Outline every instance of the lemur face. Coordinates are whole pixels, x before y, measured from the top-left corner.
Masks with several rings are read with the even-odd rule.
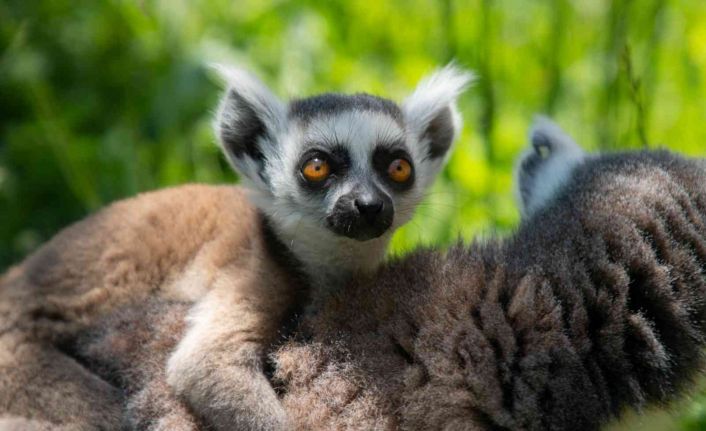
[[[254,191],[255,202],[281,229],[295,235],[317,235],[324,240],[328,237],[364,241],[384,236],[409,220],[418,204],[444,164],[459,127],[454,100],[469,82],[471,76],[450,66],[423,81],[414,93],[402,104],[367,94],[326,94],[282,103],[251,75],[239,70],[222,70],[230,85],[221,105],[216,127],[224,151],[235,168]]]
[[[424,166],[408,140],[401,109],[391,101],[364,94],[350,96],[329,94],[291,102],[289,107],[290,129],[283,144],[282,175],[271,174],[274,189],[285,191],[302,217],[320,221],[323,227],[338,235],[362,241],[381,236],[392,227],[407,220],[420,197],[419,188],[415,186],[415,166]]]

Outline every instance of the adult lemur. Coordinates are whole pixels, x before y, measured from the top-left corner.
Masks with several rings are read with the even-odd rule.
[[[305,337],[292,339],[275,353],[274,379],[295,430],[357,429],[594,430],[625,408],[672,398],[702,366],[706,339],[706,165],[664,151],[587,156],[555,126],[542,120],[532,133],[532,145],[519,164],[518,175],[521,191],[526,216],[516,234],[507,239],[454,247],[446,253],[424,249],[384,266],[372,277],[355,277],[346,288],[332,294],[315,313],[305,312],[299,330]],[[177,340],[188,303],[161,298],[129,306],[96,326],[96,332],[78,343],[79,356],[93,371],[113,378],[128,392],[131,413],[139,416],[139,429],[198,429],[189,412],[170,402],[168,389],[161,382],[165,360]],[[563,161],[571,163],[571,169],[546,169]]]
[[[288,429],[287,417],[263,371],[262,356],[293,307],[300,306],[302,297],[314,299],[343,285],[352,274],[372,272],[381,262],[392,232],[411,218],[413,210],[442,167],[460,127],[455,102],[472,77],[451,65],[426,78],[402,104],[366,94],[327,94],[283,103],[247,71],[220,68],[229,85],[219,110],[215,128],[225,154],[245,182],[257,210],[247,204],[243,189],[232,187],[187,186],[146,194],[115,204],[66,229],[0,279],[0,408],[7,414],[31,415],[51,411],[47,421],[69,425],[79,416],[83,425],[115,430],[120,414],[106,406],[87,411],[84,406],[100,393],[104,399],[118,396],[113,389],[63,353],[71,348],[71,340],[117,308],[160,298],[194,304],[188,315],[188,329],[167,361],[166,381],[200,419],[217,429]],[[62,388],[59,396],[29,383],[41,381],[46,385]]]
[[[304,337],[291,339],[274,354],[274,379],[294,430],[358,429],[595,430],[624,409],[672,398],[703,365],[703,350],[706,340],[706,165],[664,151],[587,156],[553,124],[542,121],[532,134],[532,146],[519,163],[518,178],[535,185],[520,188],[526,216],[517,232],[508,239],[455,247],[448,251],[422,250],[386,265],[371,277],[355,277],[346,288],[334,293],[318,309],[305,312],[298,330]],[[137,429],[198,430],[192,413],[174,402],[164,381],[164,362],[179,339],[190,301],[152,295],[152,299],[102,313],[104,320],[91,323],[92,334],[79,335],[71,352],[93,372],[108,378],[127,392],[129,412]],[[40,417],[47,423],[65,423],[72,407],[77,412],[74,423],[95,423],[96,413],[120,404],[98,379],[46,344],[35,343],[12,352],[17,368],[5,368],[1,376],[16,382],[21,399],[1,406],[22,417],[0,419],[0,425],[41,426]],[[48,407],[46,411],[27,410],[27,394],[33,394]],[[546,169],[562,161],[572,164],[572,169]],[[53,383],[69,381],[92,385],[59,386]],[[156,201],[154,209],[168,207],[168,202]],[[35,319],[59,318],[40,312]],[[218,366],[230,367],[226,356]],[[119,226],[116,219],[103,227]]]

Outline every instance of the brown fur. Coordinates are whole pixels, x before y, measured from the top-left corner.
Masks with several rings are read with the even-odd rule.
[[[297,335],[273,353],[274,379],[294,429],[343,429],[594,430],[626,408],[665,401],[676,395],[703,365],[702,349],[706,334],[706,175],[701,166],[664,152],[621,156],[606,156],[583,164],[559,198],[529,219],[511,239],[480,245],[458,246],[445,253],[424,249],[386,266],[373,277],[353,281],[347,289],[332,293],[321,310],[305,314]],[[126,388],[134,423],[141,429],[169,422],[176,430],[198,427],[186,409],[170,404],[163,363],[179,339],[191,302],[182,298],[153,296],[152,300],[113,307],[75,340],[73,355],[114,385]]]
[[[169,339],[170,352],[177,340],[182,342],[168,357],[172,371],[161,372],[162,379],[135,392],[139,398],[147,391],[166,388],[166,380],[188,403],[216,425],[238,423],[254,428],[286,427],[286,418],[273,390],[261,372],[263,350],[276,337],[278,328],[300,293],[297,278],[285,269],[266,242],[262,219],[247,202],[241,189],[233,187],[187,186],[146,194],[115,204],[63,231],[3,278],[0,293],[0,409],[5,414],[37,418],[56,424],[87,428],[115,429],[120,418],[119,392],[64,354],[77,339],[119,308],[137,307],[154,299],[184,302],[191,311],[189,327],[183,339]],[[97,409],[82,416],[85,403],[94,404],[100,395]],[[64,387],[59,393],[45,390],[53,384]],[[164,412],[174,407],[156,405],[149,408]],[[119,349],[121,340],[116,338],[108,348]],[[154,429],[170,429],[160,425]]]
[[[434,429],[593,430],[626,408],[668,400],[676,394],[702,365],[706,310],[703,299],[706,289],[706,174],[693,163],[662,153],[657,154],[604,157],[581,168],[570,185],[553,205],[533,216],[510,240],[468,247],[459,246],[444,254],[434,251],[420,251],[382,269],[375,277],[352,283],[347,290],[334,294],[319,312],[304,316],[299,337],[286,342],[274,355],[275,377],[284,405],[296,429]],[[182,314],[175,303],[162,302],[151,305],[178,321]],[[172,323],[145,332],[151,336],[165,331]],[[108,325],[103,335],[116,333],[115,326]],[[85,345],[87,350],[102,337],[95,337]],[[131,368],[123,363],[119,375]]]

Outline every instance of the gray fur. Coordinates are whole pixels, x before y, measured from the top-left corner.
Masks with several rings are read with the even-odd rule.
[[[523,216],[528,217],[550,201],[559,192],[570,176],[573,169],[586,158],[584,151],[557,125],[547,118],[541,116],[536,118],[530,132],[528,149],[521,155],[516,163],[515,172],[515,184],[517,201]]]
[[[369,94],[361,93],[351,95],[347,95],[336,93],[328,93],[301,99],[296,99],[290,102],[289,109],[289,116],[299,121],[306,122],[314,117],[329,116],[335,115],[345,111],[367,111],[378,112],[388,116],[403,124],[402,112],[398,105],[392,101]]]

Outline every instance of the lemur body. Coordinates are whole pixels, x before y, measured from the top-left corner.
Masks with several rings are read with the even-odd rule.
[[[347,289],[333,295],[317,313],[307,313],[300,328],[308,337],[288,343],[277,352],[275,375],[282,385],[284,407],[293,419],[293,429],[436,429],[441,428],[594,430],[625,408],[668,399],[702,366],[706,315],[703,299],[706,289],[706,171],[702,165],[665,152],[587,157],[555,182],[551,193],[543,193],[515,236],[507,240],[480,245],[459,246],[446,253],[425,249],[385,266],[374,277],[355,278]],[[140,415],[139,429],[197,429],[189,410],[171,400],[163,376],[164,361],[181,332],[190,301],[155,297],[120,311],[92,327],[99,333],[76,347],[88,365],[111,368],[115,379],[142,386],[142,392],[132,401],[132,414]],[[38,397],[65,395],[42,412],[30,410],[27,416],[0,419],[0,426],[42,429],[38,419],[67,415],[67,405],[84,407],[77,420],[94,420],[99,406],[112,405],[102,386],[84,370],[63,376],[52,374],[54,358],[64,367],[71,360],[43,343],[41,355],[27,357],[38,372],[19,389],[35,388]],[[518,179],[553,174],[541,164],[558,153],[537,149],[538,139],[524,158],[539,157],[537,164],[519,165]],[[18,361],[17,368],[3,370],[0,376],[20,378],[27,365]],[[36,383],[48,377],[55,383],[75,383],[64,391]],[[156,217],[170,201],[148,196]],[[24,273],[21,269],[8,274],[2,283],[11,283]],[[531,187],[522,188],[528,201],[537,196]],[[120,228],[120,216],[103,227]],[[80,388],[84,399],[67,396]]]
[[[258,406],[260,415],[251,415],[245,424],[234,419],[233,424],[241,427],[272,426],[286,420],[269,383],[259,371],[259,357],[277,334],[277,326],[302,292],[297,280],[280,261],[279,251],[263,234],[263,219],[247,201],[243,190],[238,187],[193,185],[147,193],[112,205],[61,232],[3,278],[0,287],[0,410],[4,415],[43,418],[50,430],[64,426],[68,429],[109,430],[133,427],[132,418],[122,414],[122,393],[112,385],[111,375],[104,381],[75,361],[75,340],[93,329],[117,310],[137,307],[152,300],[177,301],[201,312],[194,324],[210,325],[211,331],[195,342],[201,345],[199,372],[203,382],[227,394],[242,393],[233,413],[244,414],[244,410]],[[166,361],[172,353],[165,352],[159,380],[167,397],[173,397],[173,391],[166,386]],[[172,342],[170,351],[188,330],[167,337],[180,337]],[[177,398],[172,403],[177,409],[188,410]],[[140,325],[135,314],[136,321],[124,322],[124,328]],[[156,359],[148,354],[142,366]],[[154,423],[152,429],[171,429]]]
[[[652,401],[663,402],[678,392],[702,366],[706,324],[706,171],[703,166],[665,151],[587,157],[556,179],[552,189],[524,187],[525,200],[536,202],[516,234],[505,240],[455,247],[445,253],[424,249],[384,266],[371,277],[355,277],[345,290],[332,294],[317,312],[306,312],[299,329],[305,337],[289,341],[275,353],[275,380],[281,387],[283,403],[295,429],[310,430],[428,429],[595,430],[626,407],[638,407]],[[132,400],[131,411],[140,418],[141,429],[159,424],[165,429],[196,429],[189,411],[170,402],[168,387],[160,382],[165,360],[181,331],[188,303],[172,299],[155,298],[124,310],[95,325],[96,334],[78,342],[77,350],[93,369],[105,367],[143,392]],[[553,153],[536,148],[547,139],[537,138],[522,160],[538,157],[534,163],[519,165],[518,178],[534,178],[546,184],[553,171],[541,168],[564,154],[550,129],[539,127],[537,136],[549,138]]]
[[[309,303],[342,285],[352,274],[372,272],[381,262],[392,232],[407,221],[445,161],[460,124],[454,102],[469,82],[469,75],[449,66],[426,79],[402,105],[370,95],[322,95],[285,104],[246,71],[221,68],[229,86],[216,119],[216,130],[225,154],[242,178],[248,192],[236,187],[188,186],[150,193],[115,204],[60,233],[0,280],[0,410],[6,414],[28,417],[48,411],[50,424],[70,426],[81,417],[82,426],[115,430],[121,414],[107,403],[82,417],[81,406],[99,393],[106,399],[118,399],[116,391],[61,353],[76,339],[118,309],[140,305],[156,298],[190,304],[187,329],[168,359],[163,380],[200,420],[217,429],[288,429],[288,419],[262,370],[265,351],[274,340],[289,310],[303,301]],[[66,388],[61,397],[36,382],[49,381]]]

